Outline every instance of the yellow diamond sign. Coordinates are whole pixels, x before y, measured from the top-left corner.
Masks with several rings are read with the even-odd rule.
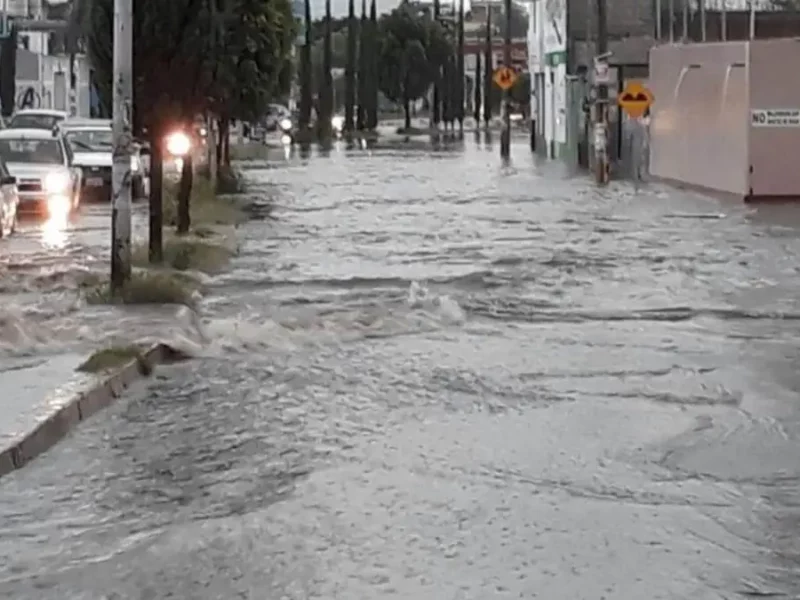
[[[494,81],[502,90],[506,91],[513,87],[518,77],[516,72],[511,68],[503,66],[496,69],[493,76]]]

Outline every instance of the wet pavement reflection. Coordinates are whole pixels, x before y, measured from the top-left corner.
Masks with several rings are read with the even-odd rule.
[[[159,371],[155,380],[97,416],[33,465],[0,481],[0,596],[18,599],[106,598],[469,599],[507,598],[710,599],[800,594],[798,559],[800,412],[798,401],[800,207],[746,207],[657,186],[615,182],[604,190],[551,164],[536,164],[522,142],[513,144],[513,163],[501,166],[494,145],[468,139],[456,145],[379,144],[375,147],[296,153],[243,163],[254,196],[275,205],[241,228],[242,251],[228,272],[217,278],[199,316],[205,346],[194,361]]]

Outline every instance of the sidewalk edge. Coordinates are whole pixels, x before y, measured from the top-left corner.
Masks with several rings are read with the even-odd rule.
[[[0,477],[10,473],[25,466],[35,458],[50,449],[78,424],[109,405],[122,394],[127,387],[137,380],[149,376],[156,365],[171,362],[180,357],[180,353],[165,343],[155,343],[140,356],[131,360],[122,366],[101,376],[91,388],[78,392],[58,409],[23,435],[8,447],[0,449]]]

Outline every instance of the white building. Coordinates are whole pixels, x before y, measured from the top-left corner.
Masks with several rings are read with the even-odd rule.
[[[533,0],[529,13],[528,45],[530,70],[533,75],[531,113],[536,122],[537,147],[550,158],[557,158],[563,156],[567,139],[566,120],[567,44],[567,0]]]
[[[69,93],[70,83],[70,59],[66,54],[50,55],[50,33],[46,31],[27,31],[23,29],[19,33],[16,66],[15,107],[50,108],[67,111],[70,107]],[[70,0],[0,0],[0,14],[5,10],[11,19],[40,21],[46,19],[48,8],[66,4]],[[91,111],[90,68],[85,56],[77,55],[74,64],[74,72],[76,79],[75,102],[75,113],[80,116],[89,116]]]

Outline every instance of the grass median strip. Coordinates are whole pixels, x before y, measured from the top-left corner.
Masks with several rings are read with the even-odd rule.
[[[165,270],[135,271],[118,296],[112,295],[109,283],[99,284],[89,288],[86,294],[86,299],[89,304],[179,304],[194,307],[196,303],[196,297],[200,287],[199,282],[187,274],[163,269]]]
[[[115,346],[96,351],[84,362],[78,366],[76,370],[88,373],[100,373],[112,370],[121,367],[133,360],[137,361],[142,374],[147,375],[151,372],[152,368],[147,361],[141,348],[135,345],[128,345],[126,346]]]

